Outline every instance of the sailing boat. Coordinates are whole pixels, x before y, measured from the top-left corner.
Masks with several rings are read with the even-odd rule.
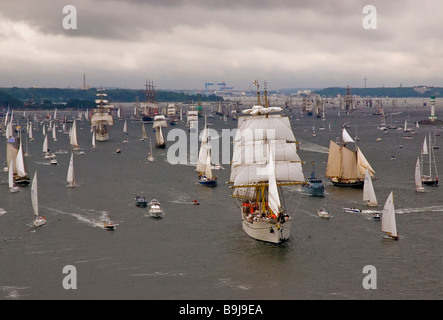
[[[128,134],[127,125],[127,121],[125,120],[123,128],[123,132],[126,134]]]
[[[31,199],[33,211],[36,218],[33,222],[34,226],[38,227],[39,226],[46,224],[46,218],[42,216],[39,215],[38,194],[37,173],[38,172],[35,172],[31,188]]]
[[[433,149],[431,146],[432,142],[431,141],[431,135],[429,132],[429,144],[427,144],[426,140],[426,136],[425,138],[421,152],[422,160],[423,163],[423,155],[429,155],[428,166],[429,164],[429,175],[422,174],[421,179],[424,185],[433,186],[438,186],[438,177],[437,168],[435,160],[435,155]],[[434,166],[435,176],[436,177],[433,177],[432,170]],[[421,171],[424,172],[424,170]]]
[[[156,142],[155,147],[164,149],[165,147],[166,149],[166,145],[162,132],[162,127],[166,127],[168,126],[164,115],[156,115],[154,119],[153,128],[155,132]]]
[[[95,131],[93,131],[92,136],[92,148],[95,149],[96,147],[96,135]]]
[[[12,136],[7,140],[7,163],[11,163],[13,160],[13,173],[14,181],[18,186],[27,185],[30,183],[30,179],[27,173],[26,166],[24,159],[22,143],[20,138],[16,138]]]
[[[19,187],[15,184],[14,179],[13,162],[11,159],[8,172],[8,177],[9,191],[12,193],[18,192],[19,191]]]
[[[72,188],[78,186],[76,183],[74,173],[74,172],[73,153],[71,153],[70,163],[69,164],[67,176],[67,180],[68,184],[66,187],[68,187]]]
[[[377,201],[372,182],[372,179],[370,175],[369,169],[367,167],[364,180],[363,193],[363,201],[365,201],[367,206],[371,206],[375,207],[378,206],[378,201]]]
[[[151,162],[154,161],[154,157],[152,153],[152,143],[151,138],[149,138],[150,142],[150,151],[149,151],[147,160]]]
[[[382,231],[388,233],[388,238],[396,240],[398,240],[398,235],[396,226],[395,211],[393,199],[393,192],[392,190],[384,206],[382,213]]]
[[[282,116],[280,107],[268,107],[265,88],[265,107],[260,105],[260,95],[257,89],[258,105],[251,109],[243,110],[243,116],[238,117],[238,124],[237,131],[234,141],[230,180],[233,192],[232,197],[237,199],[240,206],[243,230],[251,237],[258,240],[274,243],[280,243],[288,239],[290,235],[291,218],[284,208],[283,196],[281,186],[288,185],[303,184],[305,180],[300,159],[296,151],[296,140],[291,128],[289,118]],[[258,90],[258,84],[255,80],[256,85]]]
[[[331,140],[330,143],[326,172],[325,176],[329,178],[333,185],[344,187],[355,187],[359,188],[363,187],[366,169],[368,169],[372,178],[375,172],[363,154],[359,147],[354,151],[346,147],[346,143],[350,142],[354,143],[354,141],[347,132],[345,128],[343,128],[342,135],[343,143],[340,145]]]
[[[215,187],[217,184],[217,177],[214,177],[212,173],[211,162],[211,147],[209,144],[209,140],[208,125],[205,116],[205,126],[203,130],[202,139],[196,171],[199,172],[198,179],[199,183],[206,186]]]
[[[114,105],[110,105],[108,100],[104,98],[108,95],[104,93],[104,89],[97,89],[98,94],[96,94],[99,99],[96,99],[97,108],[93,109],[93,113],[91,119],[91,129],[96,132],[96,140],[101,141],[105,141],[109,140],[109,131],[108,127],[114,124],[112,115],[111,113]]]
[[[423,183],[421,177],[422,177],[420,167],[420,159],[418,156],[416,162],[414,180],[415,178],[415,188],[417,192],[425,192],[425,187],[424,189]]]
[[[70,145],[72,146],[73,150],[78,150],[80,149],[78,144],[77,137],[76,121],[74,118],[73,123],[73,124],[70,130]]]
[[[142,126],[142,136],[140,140],[144,141],[148,136],[147,135],[144,123],[143,121]]]

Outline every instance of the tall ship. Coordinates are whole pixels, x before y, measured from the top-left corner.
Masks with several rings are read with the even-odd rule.
[[[113,105],[109,104],[109,100],[106,100],[107,95],[108,94],[104,93],[105,89],[97,89],[97,98],[95,101],[97,105],[97,108],[93,109],[91,120],[91,128],[95,133],[95,137],[96,141],[105,141],[109,140],[109,127],[113,125],[113,116],[112,118]]]
[[[252,238],[263,241],[277,244],[287,240],[290,236],[291,217],[285,209],[282,186],[287,185],[305,184],[302,167],[302,163],[297,153],[296,140],[290,124],[289,118],[281,114],[282,108],[276,107],[268,107],[265,87],[265,106],[260,105],[260,94],[258,90],[258,81],[253,81],[257,88],[258,104],[251,109],[244,110],[242,116],[238,117],[238,126],[233,145],[233,153],[230,179],[232,194],[240,208],[243,230]]]
[[[327,166],[325,176],[329,178],[333,185],[343,187],[350,187],[363,188],[366,169],[368,169],[371,177],[374,177],[375,172],[363,154],[359,147],[356,146],[355,150],[352,150],[345,145],[348,143],[355,143],[348,133],[345,128],[343,128],[342,135],[342,143],[337,143],[331,140],[330,142]]]
[[[140,114],[142,118],[143,122],[150,123],[154,121],[155,116],[159,114],[158,110],[158,106],[156,102],[156,92],[155,87],[152,80],[146,80],[145,87],[145,102],[140,103]]]

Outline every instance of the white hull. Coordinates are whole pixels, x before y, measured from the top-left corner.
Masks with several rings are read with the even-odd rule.
[[[243,230],[251,237],[257,240],[278,244],[288,239],[290,235],[290,226],[291,222],[290,218],[283,223],[272,223],[268,221],[253,221],[252,223],[246,220],[245,217],[242,217],[242,222]]]
[[[163,211],[153,210],[149,210],[149,216],[156,218],[162,218],[164,216],[164,212]]]
[[[104,134],[96,133],[96,141],[108,141],[109,139],[109,134],[107,133]]]
[[[33,221],[34,226],[38,227],[39,226],[45,225],[46,224],[46,220],[43,218],[39,218],[41,217],[37,218],[35,218],[37,219]]]

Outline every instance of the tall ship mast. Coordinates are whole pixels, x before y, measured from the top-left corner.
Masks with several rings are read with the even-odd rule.
[[[149,80],[149,83],[147,79],[145,85],[145,102],[140,103],[140,111],[142,118],[143,122],[151,123],[154,121],[155,115],[159,114],[158,110],[158,106],[156,102],[156,92],[155,87],[153,81]]]
[[[281,188],[284,185],[296,185],[305,183],[302,167],[302,163],[297,153],[296,142],[288,117],[281,115],[282,107],[268,107],[266,88],[265,89],[265,106],[261,105],[258,81],[253,81],[257,88],[258,104],[251,109],[244,110],[243,115],[239,117],[237,131],[234,141],[230,180],[232,184],[232,197],[235,198],[240,209],[243,229],[250,237],[259,240],[274,243],[280,243],[288,239],[290,235],[291,216],[286,211],[283,199],[283,192]]]
[[[95,134],[95,139],[98,141],[105,141],[109,140],[109,126],[113,126],[113,119],[112,115],[113,105],[109,104],[109,100],[106,100],[107,95],[108,94],[104,93],[105,89],[97,89],[97,98],[95,101],[97,105],[97,109],[93,109],[91,120],[91,127]]]

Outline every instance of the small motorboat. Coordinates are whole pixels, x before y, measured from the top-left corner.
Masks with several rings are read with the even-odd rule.
[[[136,205],[136,206],[141,207],[147,207],[147,201],[145,197],[143,196],[137,196],[135,197]]]
[[[58,163],[56,159],[54,158],[50,160],[50,164],[55,165],[59,164]]]
[[[343,211],[349,213],[359,213],[363,212],[361,210],[354,207],[350,208],[343,208]]]
[[[200,203],[196,200],[195,200],[191,203],[194,205],[200,205]]]
[[[109,230],[114,230],[115,228],[115,224],[110,220],[106,220],[108,221],[104,221],[104,229]]]
[[[324,218],[328,218],[330,217],[329,210],[328,212],[325,208],[321,208],[318,212],[317,210],[317,215],[320,217]]]
[[[379,213],[374,213],[373,216],[373,220],[376,221],[380,221],[381,220],[380,215]]]
[[[34,226],[38,227],[39,226],[45,225],[46,223],[46,218],[42,216],[37,216],[35,220],[33,222]]]
[[[160,206],[160,202],[158,200],[154,199],[150,201],[149,205],[150,207],[149,211],[149,215],[152,217],[159,218],[163,217],[164,213]]]

